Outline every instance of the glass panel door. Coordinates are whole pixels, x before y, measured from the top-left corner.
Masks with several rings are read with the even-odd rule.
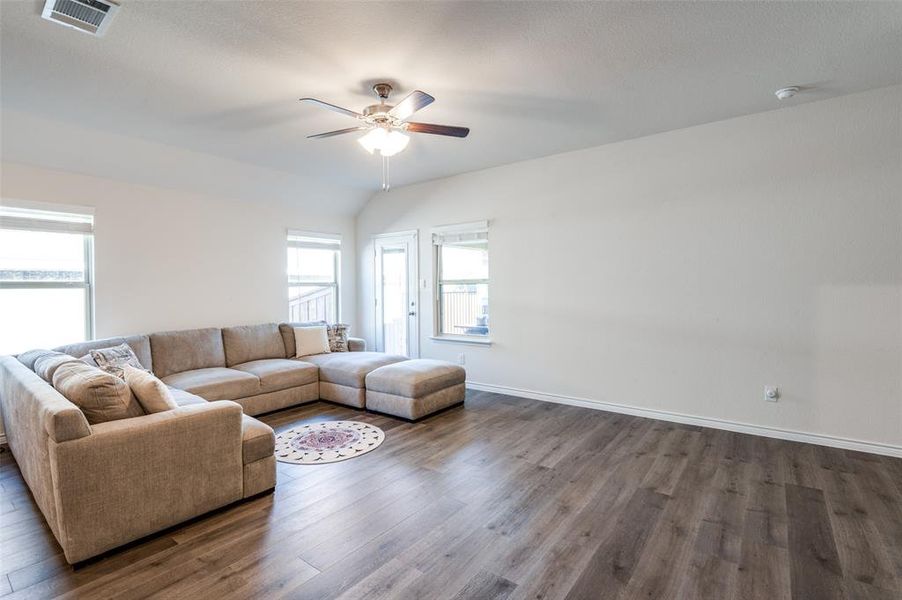
[[[418,357],[418,327],[417,254],[416,233],[384,236],[375,239],[376,305],[376,343],[378,351],[412,357]]]

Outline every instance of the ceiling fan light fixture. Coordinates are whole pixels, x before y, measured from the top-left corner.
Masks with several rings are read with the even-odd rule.
[[[376,149],[380,150],[384,141],[388,134],[384,128],[376,127],[365,134],[365,135],[358,139],[358,142],[368,153],[373,154]]]
[[[358,141],[363,148],[372,155],[377,149],[383,157],[388,157],[397,154],[405,149],[409,142],[409,136],[397,131],[390,131],[381,127],[376,127],[368,132],[362,137]]]
[[[381,155],[386,157],[395,155],[401,152],[407,147],[410,137],[398,131],[391,131],[385,138],[380,149]]]

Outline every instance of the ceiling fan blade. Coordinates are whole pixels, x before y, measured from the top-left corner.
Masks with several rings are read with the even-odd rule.
[[[423,133],[464,138],[469,134],[469,128],[425,123],[409,122],[406,125],[406,130],[412,132]]]
[[[312,135],[307,136],[308,139],[319,138],[325,138],[360,131],[367,129],[367,127],[363,126],[354,127],[338,130]]]
[[[414,90],[400,102],[390,110],[388,114],[393,117],[400,120],[404,120],[410,117],[417,111],[432,103],[436,99],[428,94],[419,90]]]
[[[300,101],[309,103],[355,118],[363,118],[363,115],[354,111],[331,104],[314,98],[301,98]]]

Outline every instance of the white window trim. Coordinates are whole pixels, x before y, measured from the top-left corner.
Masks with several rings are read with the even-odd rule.
[[[331,287],[334,291],[335,304],[334,309],[336,323],[340,323],[342,314],[341,289],[341,270],[342,238],[341,234],[305,231],[288,229],[286,233],[286,248],[300,248],[323,249],[336,251],[334,258],[334,266],[335,280],[331,282],[327,281],[317,282],[292,282],[287,274],[289,269],[285,268],[287,289],[294,287],[312,286]],[[309,238],[305,240],[291,240],[292,237]]]
[[[435,342],[448,343],[471,344],[488,346],[492,344],[492,338],[488,335],[458,335],[441,332],[442,307],[441,302],[441,287],[442,281],[440,277],[441,271],[441,238],[448,234],[471,234],[488,233],[489,225],[489,220],[481,220],[472,222],[438,226],[432,228],[433,306],[433,334],[429,338]],[[456,283],[472,283],[490,285],[490,278],[475,280],[455,280]]]
[[[85,294],[85,341],[93,340],[95,336],[94,276],[93,251],[94,209],[89,207],[3,199],[3,206],[17,209],[55,213],[76,217],[85,217],[81,220],[63,221],[46,218],[23,216],[0,216],[0,229],[24,231],[59,233],[79,233],[83,235],[83,245],[85,272],[85,279],[81,282],[55,282],[51,281],[35,282],[22,281],[0,282],[0,288],[11,289],[83,289]]]

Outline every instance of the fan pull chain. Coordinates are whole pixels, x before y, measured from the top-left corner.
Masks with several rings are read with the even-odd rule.
[[[383,155],[382,160],[382,191],[389,191],[390,187],[389,180],[390,171],[389,170],[389,157]]]

